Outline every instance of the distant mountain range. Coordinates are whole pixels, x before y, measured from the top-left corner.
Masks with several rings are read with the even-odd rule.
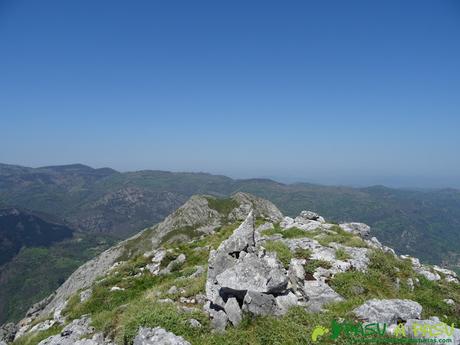
[[[416,256],[427,262],[445,265],[455,269],[460,268],[460,190],[450,189],[421,191],[394,189],[378,186],[363,188],[324,186],[304,183],[284,184],[267,179],[253,179],[237,180],[222,176],[203,173],[175,173],[163,171],[142,171],[122,173],[109,168],[95,169],[80,164],[34,168],[0,164],[0,207],[13,207],[30,210],[36,214],[46,214],[62,221],[63,231],[62,239],[67,237],[69,229],[74,233],[73,238],[53,244],[55,233],[45,236],[50,243],[19,241],[19,247],[46,247],[55,254],[61,251],[55,249],[65,243],[82,244],[74,240],[78,236],[94,253],[106,247],[97,243],[113,242],[113,238],[122,239],[158,222],[176,209],[194,194],[208,194],[218,196],[227,196],[239,191],[247,192],[270,200],[287,215],[297,215],[302,209],[309,209],[325,216],[331,221],[361,221],[371,225],[373,233],[385,244],[394,248],[399,252]],[[21,250],[6,269],[0,270],[0,293],[5,283],[5,271],[9,271],[9,282],[14,272],[26,268],[12,267],[24,254]],[[84,257],[76,258],[68,270],[91,254],[87,251]],[[55,263],[44,261],[51,272]],[[0,243],[6,243],[4,238],[0,237]],[[99,242],[91,241],[97,237]],[[23,236],[18,232],[19,239]]]

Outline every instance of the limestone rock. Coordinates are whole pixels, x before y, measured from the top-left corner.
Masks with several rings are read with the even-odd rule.
[[[0,328],[0,341],[4,341],[6,343],[12,342],[14,339],[17,332],[17,328],[15,324],[11,323],[9,323],[2,325]]]
[[[295,306],[298,305],[299,301],[297,297],[293,292],[290,291],[286,294],[279,295],[275,297],[277,308],[278,313],[282,315],[286,313],[287,313],[290,308]]]
[[[279,293],[286,290],[288,281],[285,269],[281,266],[277,260],[272,260],[268,255],[260,259],[255,253],[249,253],[238,259],[233,267],[227,269],[216,277],[218,284],[222,287],[233,290],[240,291],[248,290],[257,292],[270,293]]]
[[[153,329],[149,328],[143,328],[141,327],[138,332],[134,340],[134,345],[190,345],[190,343],[181,337],[169,332],[162,328],[158,327]]]
[[[280,310],[273,295],[258,292],[248,291],[244,297],[243,306],[242,310],[256,316],[273,315],[280,314]]]
[[[235,326],[238,326],[242,319],[242,315],[240,307],[236,298],[232,297],[227,300],[227,301],[224,307],[226,313],[230,322]]]
[[[75,345],[83,337],[93,332],[94,330],[90,325],[91,320],[88,316],[83,316],[82,318],[74,320],[70,324],[66,326],[60,334],[50,337],[40,342],[39,345]]]
[[[367,225],[363,223],[352,222],[350,223],[343,223],[339,225],[344,231],[348,232],[361,237],[365,238],[369,237],[370,233],[370,227]]]
[[[305,281],[303,289],[304,293],[308,299],[307,306],[308,309],[313,312],[319,312],[323,310],[323,306],[328,303],[335,302],[339,302],[345,300],[324,282],[320,281],[312,280],[310,281]]]
[[[393,299],[373,299],[366,302],[362,305],[354,310],[355,315],[360,319],[367,322],[374,322],[391,324],[395,324],[401,320],[418,319],[421,317],[422,307],[419,303],[409,300]]]
[[[238,192],[231,197],[240,204],[240,207],[236,209],[230,213],[229,218],[235,220],[244,220],[252,209],[255,218],[262,218],[268,220],[272,222],[278,222],[282,220],[283,216],[281,212],[274,204],[267,200],[255,196],[247,193]]]

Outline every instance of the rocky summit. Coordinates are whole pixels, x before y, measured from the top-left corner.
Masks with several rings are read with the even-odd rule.
[[[456,328],[460,322],[460,283],[456,274],[445,268],[422,263],[416,258],[398,254],[392,249],[381,244],[365,223],[331,223],[315,212],[304,210],[296,218],[286,217],[269,201],[244,193],[237,193],[231,198],[221,199],[211,196],[194,196],[162,222],[113,247],[79,268],[54,294],[33,306],[20,323],[3,325],[0,330],[0,344],[83,345],[133,344],[137,345],[232,344],[317,344],[334,342],[338,344],[350,344],[350,334],[340,334],[340,325],[344,323],[367,326],[375,324],[385,325],[383,333],[354,332],[352,336],[357,336],[388,338],[404,336],[410,338],[449,339],[451,344],[460,344],[460,330]]]

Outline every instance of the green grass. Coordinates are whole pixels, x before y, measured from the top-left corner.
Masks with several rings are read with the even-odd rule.
[[[169,242],[173,242],[175,241],[179,242],[184,240],[184,237],[189,240],[200,236],[204,234],[197,231],[196,231],[194,227],[190,226],[185,226],[173,230],[167,233],[162,239],[162,244]]]
[[[331,280],[331,287],[338,293],[347,299],[347,307],[357,307],[365,301],[372,298],[387,299],[397,298],[400,299],[410,299],[419,302],[423,308],[423,313],[422,317],[427,318],[434,315],[439,316],[443,322],[460,324],[460,315],[459,311],[443,302],[443,299],[450,298],[460,302],[460,290],[457,284],[442,282],[432,282],[423,277],[419,276],[420,284],[415,286],[414,291],[410,291],[407,281],[408,278],[414,278],[417,276],[413,270],[409,260],[401,260],[388,253],[378,250],[371,253],[369,267],[367,272],[350,271],[338,274]],[[400,279],[400,286],[399,291],[396,287],[396,280]]]
[[[231,211],[239,206],[239,205],[234,199],[230,198],[220,198],[206,197],[207,202],[208,200],[208,205],[210,208],[215,210],[226,217],[228,216]]]
[[[296,258],[303,259],[307,259],[307,260],[311,257],[312,253],[312,251],[308,249],[304,249],[298,248],[294,251],[294,255]]]
[[[286,268],[289,267],[290,260],[291,260],[293,256],[292,253],[287,245],[280,241],[267,241],[264,245],[265,249],[269,252],[275,252],[277,255],[277,257],[280,261]]]
[[[330,263],[326,261],[320,260],[308,260],[305,266],[304,267],[306,273],[313,274],[317,268],[321,267],[327,269],[331,268],[332,267]]]
[[[340,249],[336,249],[335,254],[336,259],[346,261],[344,260],[348,260],[352,257],[342,248],[338,248]]]
[[[154,277],[147,274],[136,277],[141,268],[149,260],[140,256],[125,263],[112,272],[103,280],[99,281],[93,289],[93,294],[87,302],[81,304],[76,295],[71,299],[65,312],[70,319],[77,318],[84,314],[91,314],[94,328],[115,339],[118,345],[131,345],[139,327],[162,327],[186,339],[193,345],[225,345],[236,344],[259,345],[273,345],[324,344],[328,341],[312,343],[310,336],[314,327],[319,325],[328,326],[332,319],[342,318],[353,319],[352,310],[370,298],[408,298],[418,301],[424,308],[424,317],[434,315],[445,316],[442,321],[459,322],[458,311],[442,302],[445,297],[460,301],[459,288],[451,284],[430,282],[420,277],[420,285],[412,293],[405,282],[410,277],[416,277],[408,260],[402,260],[382,251],[375,250],[370,253],[369,269],[366,273],[353,270],[338,274],[331,280],[331,287],[347,300],[329,305],[326,312],[312,314],[299,307],[292,308],[284,317],[254,317],[245,316],[241,324],[236,328],[229,326],[224,334],[213,333],[207,316],[198,304],[196,311],[190,313],[181,310],[177,304],[159,303],[159,298],[170,298],[178,304],[180,296],[191,297],[205,292],[206,273],[196,278],[188,278],[197,265],[207,266],[208,248],[217,248],[221,242],[230,236],[238,224],[225,225],[214,233],[203,238],[185,243],[168,243],[164,246],[172,251],[165,265],[183,252],[187,258],[185,263],[175,271],[167,275]],[[283,241],[267,241],[264,246],[268,252],[274,252],[286,268],[293,257],[308,259],[304,269],[311,274],[319,267],[330,268],[329,262],[310,259],[311,251],[298,249],[292,253]],[[202,328],[192,328],[187,321],[192,317],[200,321]],[[109,288],[115,285],[124,288],[125,291],[110,292]],[[172,294],[166,292],[173,286],[185,291]],[[341,345],[349,344],[349,339],[340,338],[334,343]],[[336,256],[343,259],[347,253],[341,249],[337,249]],[[401,279],[400,290],[396,290],[395,279]]]
[[[262,231],[261,234],[268,237],[271,236],[278,234],[282,235],[282,237],[286,239],[305,238],[313,238],[318,235],[322,233],[322,231],[318,230],[305,231],[295,227],[290,228],[286,229],[282,229],[279,225],[280,224],[274,224],[273,228]]]
[[[53,326],[47,330],[40,332],[33,332],[35,333],[28,334],[18,339],[11,344],[13,345],[35,345],[42,341],[43,340],[51,336],[59,334],[62,330],[64,326],[59,326],[55,325]]]
[[[352,247],[367,247],[366,243],[362,239],[357,236],[345,231],[338,226],[334,225],[329,229],[337,233],[335,234],[325,232],[323,236],[317,240],[321,245],[326,246],[333,242],[341,244]]]

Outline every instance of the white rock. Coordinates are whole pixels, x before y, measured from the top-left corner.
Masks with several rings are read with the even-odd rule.
[[[390,324],[396,324],[398,320],[418,319],[421,315],[422,307],[419,303],[410,300],[392,299],[371,299],[359,307],[354,310],[355,315],[360,319],[367,322],[385,323]]]
[[[183,338],[165,330],[165,329],[158,327],[153,329],[149,328],[143,328],[141,327],[138,332],[134,340],[134,345],[190,345],[190,343]]]

